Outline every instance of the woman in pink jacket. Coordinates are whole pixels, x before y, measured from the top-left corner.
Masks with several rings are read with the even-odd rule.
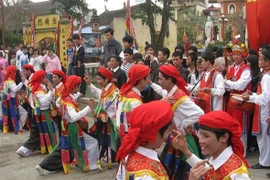
[[[47,53],[43,58],[43,59],[45,66],[46,77],[51,83],[52,81],[52,75],[54,70],[62,70],[61,64],[59,59],[57,55],[55,55],[52,48],[50,47],[49,46]]]

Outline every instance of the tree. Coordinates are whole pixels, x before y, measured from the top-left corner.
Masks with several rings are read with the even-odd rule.
[[[51,0],[52,3],[60,2],[63,5],[60,5],[55,8],[50,10],[51,13],[55,13],[60,12],[61,14],[63,10],[65,10],[67,14],[71,17],[71,16],[75,19],[79,21],[81,20],[83,16],[90,12],[89,8],[88,10],[88,4],[87,6],[86,0]]]

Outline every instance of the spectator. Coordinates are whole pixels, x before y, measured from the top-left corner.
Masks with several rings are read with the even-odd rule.
[[[22,52],[24,52],[20,55],[19,60],[16,61],[16,65],[18,70],[22,71],[23,64],[24,65],[29,63],[28,54],[28,50],[27,46],[23,46],[22,48]]]
[[[133,54],[138,53],[138,51],[132,47],[133,45],[133,38],[130,36],[125,36],[125,38],[124,36],[122,40],[124,48],[124,49],[129,48],[131,48],[133,50]],[[124,60],[124,51],[122,51],[119,56],[120,56],[121,59]]]
[[[28,46],[28,57],[29,61],[33,56],[34,50],[34,48],[30,46],[29,48]]]
[[[158,57],[157,57],[159,65],[163,65],[168,62],[168,58],[170,57],[170,50],[168,48],[164,47],[162,48],[158,51]]]
[[[184,68],[182,64],[183,60],[183,56],[182,52],[178,51],[179,52],[175,51],[172,55],[173,60],[173,64],[178,70],[182,78],[187,82],[188,74],[189,76],[189,71],[185,68]]]
[[[9,53],[8,57],[9,57],[8,61],[9,65],[16,65],[16,52],[11,50]]]
[[[19,43],[18,46],[15,47],[16,55],[16,62],[19,61],[20,57],[23,53],[22,49],[23,45],[23,43]],[[17,68],[18,68],[18,67],[17,66]]]
[[[70,76],[68,75],[72,75],[74,74],[73,65],[73,56],[74,50],[73,45],[74,47],[73,42],[74,41],[70,38],[66,40],[67,49],[66,51],[68,63],[68,68],[67,75]]]
[[[132,57],[133,57],[133,50],[130,48],[128,48],[124,50],[124,52],[125,60],[122,65],[121,68],[122,69],[125,71],[127,78],[128,76],[128,72],[129,70],[135,63]]]
[[[110,66],[113,73],[113,80],[114,84],[119,88],[117,89],[121,89],[122,85],[127,82],[127,77],[125,71],[124,71],[120,68],[121,64],[122,61],[120,57],[116,55],[112,55],[110,58]]]
[[[4,57],[4,50],[2,49],[0,49],[0,91],[1,93],[1,89],[2,89],[6,74],[6,69],[8,66],[8,62]]]
[[[33,55],[30,59],[30,63],[28,64],[31,64],[33,67],[35,71],[42,70],[43,60],[43,58],[40,54],[38,49],[34,49],[33,51]]]

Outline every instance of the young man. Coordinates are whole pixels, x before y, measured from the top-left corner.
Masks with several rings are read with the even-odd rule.
[[[85,51],[83,46],[80,43],[80,36],[78,34],[74,34],[72,37],[74,45],[75,45],[74,47],[73,64],[74,71],[75,75],[80,76],[82,78],[82,82],[80,88],[80,94],[81,92],[83,96],[85,95],[86,87],[86,85],[83,79],[85,74],[84,56]]]
[[[227,179],[234,180],[250,180],[248,169],[249,165],[243,156],[244,151],[244,147],[240,139],[242,134],[241,126],[237,120],[232,117],[227,113],[223,111],[213,111],[200,117],[198,122],[200,130],[199,139],[201,147],[202,153],[205,156],[210,156],[209,163],[202,166],[196,171],[198,175],[197,178],[193,178],[193,172],[190,176],[190,180],[200,180],[204,177],[205,180],[212,180],[210,179],[223,180]],[[188,149],[185,139],[182,132],[180,132],[173,141],[173,146],[178,149],[179,149],[188,157],[187,161],[193,168],[196,163],[200,163],[201,160]]]
[[[22,52],[23,52],[20,56],[20,57],[16,62],[16,66],[18,70],[22,71],[23,64],[24,65],[29,63],[28,54],[28,50],[27,46],[23,46],[22,48]]]
[[[122,60],[121,59],[118,55],[112,55],[109,60],[110,62],[111,71],[113,72],[113,80],[114,84],[119,88],[117,89],[121,89],[122,85],[127,82],[127,77],[125,71],[124,71],[120,68]]]
[[[119,55],[122,51],[122,47],[120,42],[114,39],[114,30],[111,28],[109,28],[105,30],[105,34],[107,41],[104,46],[104,54],[103,63],[106,68],[107,66],[107,62],[111,56],[112,55],[114,54]]]
[[[67,76],[72,75],[73,73],[73,53],[74,55],[73,40],[70,38],[66,40],[66,44],[67,48],[66,52],[68,63],[68,67]]]
[[[107,152],[108,162],[108,168],[112,168],[112,162],[115,162],[115,158],[117,150],[117,133],[115,130],[115,114],[118,100],[119,90],[113,83],[113,73],[109,70],[105,68],[101,67],[97,71],[96,78],[97,82],[102,89],[97,88],[92,82],[91,84],[91,79],[88,75],[84,78],[92,94],[100,101],[95,110],[94,115],[97,120],[94,125],[91,129],[97,136],[100,146],[100,152],[98,164],[101,169],[101,161],[100,161],[102,157],[107,156],[103,153]]]
[[[131,48],[133,50],[133,54],[138,53],[138,52],[135,48],[131,47],[133,46],[133,39],[132,37],[127,35],[128,36],[123,37],[122,41],[124,48],[124,49],[129,48]],[[119,56],[123,61],[125,59],[124,55],[124,51],[122,51]]]
[[[166,140],[171,128],[171,121],[173,114],[172,110],[170,106],[167,102],[161,101],[155,101],[148,103],[144,104],[135,109],[131,114],[130,122],[131,126],[129,131],[123,139],[121,146],[117,154],[117,159],[123,160],[119,167],[116,177],[117,180],[136,179],[156,179],[169,180],[169,178],[164,167],[163,166],[158,157],[156,149],[160,147],[162,143]]]
[[[15,48],[16,54],[16,62],[19,61],[20,57],[23,53],[22,49],[23,45],[23,43],[19,43],[18,45],[18,49],[17,52]],[[18,65],[17,68],[18,70]]]
[[[204,111],[204,113],[207,113],[211,111],[218,110],[223,110],[223,96],[225,92],[223,76],[216,70],[215,70],[213,66],[215,61],[215,56],[211,53],[203,53],[202,56],[202,66],[206,71],[202,74],[202,78],[200,82],[197,85],[194,90],[199,92],[199,93],[198,97],[205,101],[205,107],[201,107]]]
[[[62,111],[63,116],[62,123],[62,133],[60,145],[50,154],[38,165],[36,166],[36,170],[43,176],[48,174],[53,173],[58,170],[63,170],[65,175],[70,172],[74,172],[70,166],[71,163],[75,158],[77,167],[83,170],[83,172],[87,172],[90,170],[94,170],[98,168],[97,164],[98,152],[98,144],[97,140],[88,134],[88,125],[87,121],[84,117],[88,113],[90,113],[93,106],[93,101],[89,99],[88,105],[84,109],[80,111],[78,104],[76,101],[76,97],[80,89],[81,78],[77,76],[72,75],[67,78],[65,85],[66,87],[64,91],[61,96],[61,100],[58,101],[59,107]]]
[[[160,49],[159,49],[158,53],[158,57],[157,57],[159,65],[163,65],[168,62],[169,56],[170,58],[170,50],[168,48],[164,47]]]
[[[116,112],[116,125],[120,135],[123,137],[125,134],[125,132],[128,132],[130,114],[132,110],[139,106],[143,103],[140,92],[149,84],[150,80],[150,69],[148,66],[136,64],[136,65],[132,66],[129,72],[129,78],[127,82],[122,87],[120,91],[120,95],[119,102]]]
[[[173,66],[168,65],[164,65],[160,67],[159,78],[159,82],[160,86],[154,83],[150,83],[152,88],[160,95],[163,97],[171,97],[176,101],[172,106],[173,112],[174,110],[173,123],[174,129],[181,130],[186,130],[186,136],[189,140],[187,141],[192,148],[194,153],[199,154],[198,147],[194,138],[192,135],[192,131],[193,125],[197,123],[199,116],[205,113],[188,97],[188,93],[186,89],[185,90],[186,83],[180,75],[179,71]],[[170,169],[170,177],[175,176],[176,179],[186,177],[186,171],[189,171],[185,167],[185,156],[178,157],[180,152],[176,152],[173,154],[174,158],[173,159],[171,155],[173,150],[170,141],[168,141],[162,153],[161,158],[165,161],[165,165]],[[180,158],[182,162],[180,164]]]
[[[183,55],[180,51],[176,51],[172,54],[172,58],[173,64],[178,70],[182,78],[187,82],[188,74],[189,76],[189,71],[185,68],[184,68],[182,64],[183,62]]]
[[[256,135],[260,154],[259,157],[259,161],[257,165],[252,166],[253,169],[270,168],[270,127],[269,117],[270,109],[270,53],[270,46],[261,51],[259,55],[259,63],[258,61],[259,66],[263,71],[258,85],[257,92],[252,94],[246,93],[242,95],[244,100],[249,100],[252,102],[256,103],[253,120],[252,131],[253,134]]]
[[[229,74],[231,78],[230,80],[224,80],[225,87],[226,91],[230,91],[229,103],[231,98],[232,94],[241,94],[249,90],[250,91],[251,90],[251,86],[250,82],[252,78],[251,77],[251,72],[249,66],[245,64],[244,59],[245,49],[243,48],[238,45],[235,45],[232,47],[233,57],[235,63],[234,67],[230,68],[230,72]],[[245,112],[234,109],[229,106],[227,106],[227,112],[233,117],[239,121],[243,131],[242,140],[243,143],[245,148],[245,152],[244,156],[246,155],[247,141],[248,114]]]
[[[125,59],[121,67],[122,70],[125,71],[125,72],[128,79],[128,74],[130,69],[135,63],[132,57],[133,55],[133,50],[131,48],[128,48],[124,49],[124,55]]]
[[[196,53],[189,53],[191,54],[187,54],[187,65],[189,73],[187,80],[187,83],[193,85],[197,84],[195,83],[197,82],[193,82],[192,77],[193,74],[195,74],[196,68],[196,63],[198,59],[198,57]]]

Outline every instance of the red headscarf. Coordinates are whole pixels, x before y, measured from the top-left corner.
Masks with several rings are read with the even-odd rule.
[[[65,87],[65,89],[62,94],[61,98],[63,99],[68,96],[71,92],[76,86],[77,85],[81,83],[82,81],[81,77],[73,75],[69,76],[68,76],[66,80]]]
[[[170,77],[171,77],[175,78],[177,82],[176,84],[178,87],[180,89],[188,95],[189,95],[189,93],[185,87],[187,86],[187,84],[183,78],[181,76],[179,72],[174,66],[168,65],[162,65],[159,70],[163,73]]]
[[[243,161],[246,165],[248,167],[249,167],[248,163],[243,156],[244,152],[244,148],[243,144],[241,140],[242,132],[242,128],[241,130],[240,124],[237,119],[235,119],[226,112],[222,111],[213,111],[201,116],[200,117],[198,122],[200,126],[201,125],[208,127],[212,129],[221,129],[228,130],[232,135],[231,140],[232,148],[235,154],[237,154]]]
[[[42,82],[44,77],[45,77],[46,74],[45,71],[41,70],[37,70],[39,71],[36,71],[31,79],[30,84],[32,87],[32,94],[36,93],[35,92],[38,88]]]
[[[100,67],[98,70],[98,72],[102,74],[102,75],[106,77],[111,81],[109,82],[114,82],[112,81],[113,77],[113,73],[109,70],[103,67]]]
[[[146,143],[147,142],[155,142],[156,137],[160,129],[170,122],[173,116],[173,112],[170,105],[164,101],[154,101],[149,103],[143,104],[136,108],[131,112],[130,123],[130,127],[127,134],[123,138],[121,145],[116,157],[116,160],[120,159],[124,159],[127,155],[134,151],[137,147]]]
[[[5,80],[9,79],[10,78],[13,80],[15,80],[16,72],[16,66],[12,65],[10,66],[8,66],[6,70],[6,76]]]
[[[135,86],[136,82],[144,78],[150,74],[151,70],[148,66],[139,64],[134,64],[130,69],[128,73],[128,81],[121,87],[120,91],[120,95],[123,95],[134,86]]]
[[[65,83],[66,79],[66,75],[63,71],[59,70],[55,70],[51,73],[58,75],[62,77],[62,82]]]
[[[36,72],[35,71],[32,65],[28,64],[24,64],[26,65],[23,65],[23,69],[27,70],[31,70],[32,73]]]

